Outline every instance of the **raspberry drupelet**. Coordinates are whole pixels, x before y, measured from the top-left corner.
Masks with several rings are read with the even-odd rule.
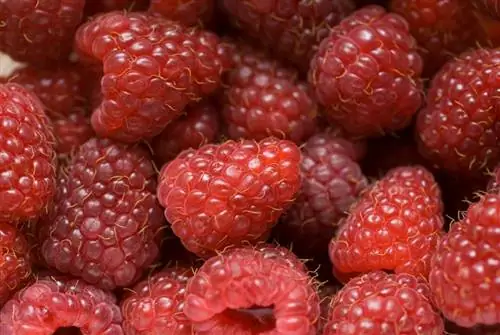
[[[408,24],[400,15],[388,13],[382,7],[373,5],[365,7],[353,13],[331,29],[330,35],[321,42],[319,49],[311,63],[309,74],[309,80],[313,87],[319,103],[324,106],[327,118],[332,122],[337,123],[353,136],[362,137],[376,136],[401,129],[407,126],[422,103],[422,88],[420,76],[422,71],[423,62],[417,50],[417,43],[410,34]]]
[[[230,58],[226,47],[215,34],[195,28],[187,28],[156,15],[136,12],[112,12],[96,16],[90,21],[80,26],[75,37],[77,51],[83,61],[94,65],[102,62],[103,76],[101,80],[102,102],[92,115],[92,125],[98,135],[125,142],[135,142],[156,136],[173,120],[180,116],[184,108],[191,102],[197,101],[219,89],[222,72],[230,66]]]
[[[83,279],[89,283],[105,289],[111,289],[133,285],[143,273],[158,257],[164,219],[155,195],[156,187],[156,175],[149,151],[137,145],[127,145],[116,143],[108,139],[97,139],[93,138],[81,146],[73,155],[67,166],[62,172],[54,207],[40,227],[41,250],[43,258],[50,267]]]
[[[267,238],[272,227],[284,211],[291,205],[300,186],[300,150],[293,142],[271,138],[267,138],[259,142],[248,140],[236,141],[228,141],[218,145],[208,144],[196,150],[190,149],[183,152],[175,159],[164,166],[160,174],[158,192],[158,198],[165,211],[165,215],[173,230],[188,250],[202,257],[210,256],[228,246],[263,240]]]
[[[215,0],[151,0],[149,10],[152,12],[158,13],[169,20],[176,21],[186,26],[192,26],[198,24],[208,23],[212,18],[214,12]]]

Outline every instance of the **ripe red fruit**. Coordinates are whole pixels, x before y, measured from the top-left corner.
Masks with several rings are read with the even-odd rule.
[[[72,158],[67,167],[62,173],[54,208],[41,226],[42,254],[48,265],[63,273],[67,273],[81,278],[91,284],[107,289],[132,285],[155,260],[159,254],[160,233],[164,222],[160,207],[155,196],[156,184],[156,175],[149,152],[139,146],[129,146],[115,143],[110,140],[94,138],[82,145]]]
[[[170,20],[176,21],[186,26],[190,26],[201,23],[205,23],[210,21],[214,12],[215,0],[151,0],[149,11],[160,14],[164,17]]]
[[[75,151],[80,146],[84,144],[88,140],[94,136],[94,132],[91,126],[89,116],[83,111],[76,111],[72,113],[53,120],[54,134],[56,138],[57,142],[56,150],[58,154],[65,156]]]
[[[0,4],[0,49],[18,61],[31,63],[39,65],[50,65],[55,61],[64,60],[71,51],[74,33],[83,16],[84,0],[56,0],[34,1],[4,0]]]
[[[425,108],[419,113],[417,124],[418,141],[421,153],[434,163],[438,167],[457,174],[467,175],[476,174],[487,168],[494,168],[500,160],[500,107],[497,100],[500,93],[500,85],[498,79],[498,73],[491,69],[500,66],[500,50],[494,49],[477,49],[447,63],[434,78],[428,91]]]
[[[126,10],[130,11],[135,10],[144,10],[148,7],[149,0],[100,0],[98,1],[92,0],[85,2],[85,14],[90,15],[118,10]]]
[[[431,173],[419,166],[395,168],[363,194],[351,209],[348,217],[339,229],[337,237],[332,239],[329,252],[334,268],[335,275],[341,280],[359,273],[364,273],[376,270],[390,270],[396,273],[406,273],[427,277],[430,269],[430,261],[440,237],[443,224],[443,207],[440,190]]]
[[[55,188],[56,158],[54,148],[55,141],[50,122],[39,99],[32,93],[17,84],[6,83],[8,84],[0,84],[0,177],[0,221],[6,223],[35,219],[46,212],[52,200]]]
[[[420,106],[422,101],[420,76],[422,71],[422,60],[417,51],[417,43],[410,34],[407,22],[398,15],[386,12],[381,6],[367,6],[353,13],[332,29],[329,36],[322,41],[318,51],[311,63],[309,78],[319,102],[326,108],[326,114],[329,119],[341,126],[352,135],[362,137],[379,135],[406,127]]]
[[[161,132],[169,122],[180,116],[183,110],[190,102],[195,101],[215,91],[220,85],[221,73],[230,65],[226,49],[215,34],[193,28],[187,28],[152,14],[140,13],[111,12],[96,17],[79,28],[76,34],[76,48],[83,60],[91,63],[102,62],[104,74],[101,81],[102,102],[92,115],[92,124],[98,135],[126,142],[136,142],[142,139],[149,139]]]
[[[493,172],[490,181],[488,185],[488,190],[491,192],[500,192],[500,166],[499,164]]]
[[[331,301],[329,318],[323,335],[345,335],[368,334],[442,335],[444,330],[443,320],[433,306],[428,285],[424,280],[404,273],[400,274],[387,274],[383,272],[377,271],[356,278],[350,281]]]
[[[165,215],[173,230],[188,250],[200,256],[210,256],[215,252],[231,245],[240,245],[246,242],[253,242],[265,239],[281,214],[292,202],[300,186],[300,175],[299,171],[300,155],[299,148],[291,142],[269,138],[259,142],[244,140],[239,142],[229,141],[219,145],[209,144],[196,150],[190,149],[183,152],[175,159],[163,167],[159,177],[158,198],[165,211]]]
[[[463,327],[471,327],[479,324],[492,325],[500,323],[500,302],[498,298],[500,293],[500,285],[498,273],[500,266],[500,240],[498,232],[500,231],[500,194],[487,194],[476,203],[470,206],[465,215],[464,219],[452,225],[447,235],[442,239],[432,260],[429,282],[437,305],[446,318]]]
[[[121,303],[121,310],[124,318],[123,325],[125,335],[143,335],[158,334],[189,335],[193,334],[192,325],[183,312],[187,282],[193,275],[193,270],[186,268],[177,267],[175,268],[166,268],[154,275],[138,283],[133,289],[131,293],[127,295]]]
[[[472,0],[472,3],[480,10],[484,13],[489,15],[497,19],[500,19],[500,0]]]
[[[207,260],[187,284],[184,312],[192,322],[195,332],[200,335],[218,334],[294,334],[315,335],[317,324],[320,314],[319,299],[314,282],[301,267],[294,267],[301,262],[287,250],[269,251],[270,247],[258,249],[250,248],[235,248]]]
[[[81,334],[90,335],[106,334],[115,335],[124,334],[121,326],[122,318],[119,308],[116,303],[116,299],[112,294],[78,280],[55,278],[44,278],[37,281],[20,291],[4,305],[0,313],[0,333],[7,335],[43,335],[54,334],[59,328],[70,327],[75,327],[80,330]]]

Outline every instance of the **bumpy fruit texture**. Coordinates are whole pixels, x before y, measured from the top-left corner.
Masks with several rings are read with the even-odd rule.
[[[1,155],[0,164],[0,221],[9,223],[31,219],[35,219],[46,212],[51,203],[55,189],[56,159],[54,147],[55,141],[51,125],[49,120],[44,112],[44,108],[39,99],[32,93],[17,84],[0,84],[0,151]]]
[[[292,203],[300,185],[300,150],[293,142],[268,138],[259,142],[244,140],[239,142],[229,141],[219,145],[209,144],[196,150],[192,149],[182,152],[176,159],[165,165],[160,173],[160,181],[158,189],[158,198],[165,211],[165,215],[173,230],[188,250],[200,256],[210,256],[217,251],[229,246],[242,244],[266,239],[272,227],[287,207]]]
[[[54,207],[41,226],[42,254],[47,264],[61,272],[79,277],[91,284],[107,289],[132,285],[156,259],[159,253],[160,232],[164,222],[161,209],[155,196],[156,182],[156,175],[149,152],[139,146],[129,146],[115,143],[106,139],[91,139],[76,151],[66,169],[62,172]]]
[[[90,123],[90,118],[84,113],[77,111],[60,118],[58,118],[53,120],[53,128],[57,143],[56,150],[59,155],[66,156],[74,151],[95,135]]]
[[[133,288],[132,293],[128,294],[121,303],[121,308],[124,320],[123,325],[125,335],[175,334],[176,335],[189,335],[193,334],[191,322],[187,318],[183,312],[184,302],[187,282],[193,274],[192,269],[177,267],[168,268],[168,267],[156,274],[140,282]]]
[[[314,282],[302,268],[294,266],[301,262],[289,252],[269,252],[269,248],[235,248],[207,260],[187,284],[184,312],[192,322],[195,332],[200,335],[217,334],[294,334],[315,335],[320,312],[319,299]]]
[[[152,145],[156,160],[161,165],[175,158],[178,154],[184,150],[192,148],[196,149],[205,144],[215,142],[219,134],[220,123],[217,108],[211,101],[203,101],[200,103],[186,108],[186,114],[173,121],[163,130],[161,134],[154,138]]]
[[[489,15],[496,19],[500,19],[500,0],[472,0],[472,3],[480,10],[484,13]]]
[[[20,291],[4,305],[0,312],[0,334],[31,335],[52,335],[60,328],[67,327],[77,327],[83,335],[98,335],[102,334],[117,335],[123,334],[121,323],[122,319],[120,310],[116,303],[116,299],[112,294],[78,280],[55,278],[44,278],[37,281]]]
[[[215,34],[193,28],[187,28],[152,14],[129,12],[111,12],[96,17],[79,28],[76,34],[76,49],[83,61],[94,63],[102,62],[104,74],[101,81],[102,102],[92,115],[92,124],[98,135],[126,142],[136,142],[142,139],[149,139],[161,132],[168,123],[180,116],[183,110],[189,103],[213,92],[219,87],[222,71],[230,65],[227,50]]]
[[[126,10],[131,11],[144,10],[148,7],[149,0],[100,0],[98,1],[94,0],[90,0],[85,2],[85,14],[90,15],[118,10]]]
[[[358,273],[364,273],[376,270],[390,270],[396,273],[407,273],[427,277],[430,269],[430,262],[442,232],[443,220],[443,207],[440,190],[431,173],[419,166],[412,167],[401,167],[391,170],[379,181],[368,190],[351,209],[349,215],[339,230],[338,236],[333,239],[330,244],[330,258],[334,267],[334,273],[341,281]]]
[[[156,13],[158,13],[169,20],[176,21],[186,26],[190,26],[209,22],[212,18],[214,12],[215,0],[151,0],[149,11]]]
[[[336,25],[346,16],[356,8],[352,0],[318,0],[314,1],[302,0],[286,0],[266,1],[248,0],[244,1],[224,0],[219,0],[220,5],[228,15],[232,24],[240,29],[253,38],[263,46],[273,51],[274,55],[282,60],[290,62],[305,72],[308,70],[310,61],[316,51],[320,41],[328,35],[330,29]]]
[[[490,181],[488,185],[488,190],[491,192],[499,192],[500,194],[500,166],[499,164],[496,168],[492,173]]]
[[[331,301],[329,318],[323,335],[387,334],[416,335],[424,334],[429,335],[442,335],[444,330],[443,320],[432,304],[430,290],[426,282],[408,274],[387,274],[383,272],[373,272],[351,280]]]
[[[408,23],[398,15],[386,12],[381,6],[367,6],[352,14],[331,30],[330,35],[321,42],[319,49],[311,63],[309,74],[309,81],[313,85],[317,99],[326,109],[327,118],[341,126],[352,135],[362,137],[379,135],[406,127],[420,106],[422,101],[420,76],[422,71],[422,59],[418,53],[416,40],[410,35]]]
[[[463,220],[452,225],[449,232],[442,240],[432,260],[432,268],[429,276],[429,280],[433,295],[437,305],[446,318],[463,327],[471,327],[479,324],[492,325],[500,323],[500,302],[498,298],[500,294],[500,286],[498,274],[500,266],[500,241],[498,232],[500,228],[500,194],[490,194],[484,196],[476,203],[470,206]]]
[[[0,50],[8,54],[13,58],[19,61],[46,66],[58,61],[66,59],[71,51],[74,33],[82,19],[85,0],[55,0],[35,1],[5,0],[0,3],[0,45]]]

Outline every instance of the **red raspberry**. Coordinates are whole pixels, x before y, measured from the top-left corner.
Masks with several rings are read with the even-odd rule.
[[[181,151],[191,148],[196,149],[205,144],[214,142],[219,134],[219,118],[216,107],[212,102],[204,101],[199,104],[187,108],[185,115],[174,121],[165,128],[153,141],[152,145],[154,153],[161,165],[175,158]]]
[[[478,324],[493,325],[500,323],[500,279],[499,275],[500,263],[500,241],[499,237],[500,225],[500,194],[488,194],[469,207],[464,219],[452,225],[449,232],[442,240],[432,260],[429,282],[437,305],[446,318],[463,327],[471,327]]]
[[[417,51],[417,43],[410,34],[407,22],[398,15],[386,12],[381,6],[366,6],[345,19],[331,30],[330,36],[323,40],[316,55],[312,61],[308,80],[313,84],[319,103],[325,106],[328,118],[344,127],[346,131],[356,136],[374,136],[406,127],[421,104],[422,98],[420,77],[422,69],[422,60]]]
[[[472,0],[472,3],[480,10],[484,13],[489,15],[497,19],[500,19],[500,0]]]
[[[488,326],[479,325],[472,328],[468,328],[460,327],[450,322],[447,322],[446,327],[446,334],[459,335],[500,335],[500,325]]]
[[[441,234],[443,223],[441,195],[438,184],[434,180],[433,175],[421,166],[395,168],[388,172],[386,176],[369,189],[351,209],[349,215],[339,230],[338,236],[331,241],[330,248],[330,258],[334,266],[334,272],[341,279],[360,273],[364,273],[376,270],[391,270],[397,273],[408,273],[427,277],[429,270],[431,256],[435,249]]]
[[[350,281],[331,301],[329,319],[323,335],[387,334],[416,335],[422,334],[431,335],[442,335],[444,330],[443,320],[433,306],[430,297],[430,291],[427,283],[421,279],[407,274],[387,274],[383,272],[377,271],[356,278]]]
[[[184,312],[193,323],[195,332],[200,335],[211,334],[315,334],[320,312],[319,299],[314,282],[302,269],[292,266],[300,261],[285,251],[271,252],[271,256],[286,253],[285,260],[282,256],[268,257],[269,248],[262,250],[251,248],[235,248],[207,260],[187,284]],[[288,263],[286,258],[295,260]]]
[[[160,202],[165,209],[165,216],[172,226],[172,230],[181,240],[188,250],[200,256],[211,256],[214,252],[232,245],[240,245],[246,242],[253,242],[265,239],[278,218],[293,201],[300,186],[300,175],[299,171],[300,155],[299,148],[291,142],[269,138],[259,142],[244,140],[239,142],[229,141],[219,145],[211,144],[206,145],[197,150],[190,149],[183,152],[174,160],[164,166],[160,174],[160,182],[157,193]]]
[[[0,222],[7,222],[20,221],[37,218],[45,212],[50,204],[55,190],[55,176],[56,164],[54,146],[55,141],[50,122],[44,112],[43,106],[38,98],[32,93],[17,84],[0,84],[0,150],[1,154],[0,165]]]
[[[2,309],[0,313],[0,333],[7,335],[13,334],[18,335],[48,335],[53,334],[61,328],[65,331],[70,331],[64,327],[77,327],[83,335],[100,335],[105,334],[116,335],[124,334],[121,326],[122,318],[119,308],[116,303],[116,299],[112,294],[77,280],[70,280],[60,281],[60,278],[45,278],[39,280],[17,293]]]
[[[155,196],[156,182],[155,172],[149,153],[141,147],[118,144],[106,139],[91,139],[79,148],[70,161],[66,171],[61,174],[62,181],[59,185],[55,208],[45,220],[41,228],[42,254],[48,265],[63,273],[68,273],[80,277],[90,283],[106,289],[128,286],[135,283],[145,269],[155,261],[159,253],[159,241],[163,224],[161,210]]]
[[[31,275],[31,261],[29,255],[30,252],[27,241],[20,231],[13,227],[4,223],[0,223],[0,307],[10,298],[11,294],[23,286]]]
[[[103,62],[104,74],[101,81],[102,102],[92,116],[92,125],[99,135],[127,142],[133,142],[151,138],[161,132],[169,122],[178,117],[189,102],[198,100],[203,96],[211,93],[220,86],[221,73],[230,64],[226,49],[219,41],[218,37],[212,33],[191,28],[185,28],[180,25],[157,16],[140,13],[111,12],[97,17],[81,26],[76,33],[76,48],[84,59],[93,58]]]
[[[356,8],[352,0],[317,0],[313,1],[305,0],[282,0],[268,1],[248,0],[244,1],[220,0],[221,7],[227,12],[233,24],[255,39],[267,49],[273,50],[274,54],[283,60],[289,61],[304,71],[308,70],[310,61],[317,48],[320,41],[327,36],[330,29]]]
[[[214,4],[215,0],[151,0],[149,11],[157,13],[170,20],[176,21],[186,26],[191,26],[200,23],[205,23],[210,21],[214,12]]]
[[[54,129],[54,133],[57,141],[57,145],[56,149],[59,154],[64,156],[71,153],[88,140],[94,136],[94,132],[91,126],[89,117],[81,111],[77,111],[63,117],[58,118],[53,121]]]
[[[500,192],[500,165],[498,165],[492,174],[488,187],[488,190],[492,192]]]
[[[50,65],[54,62],[68,57],[71,50],[74,33],[83,16],[84,0],[50,0],[38,1],[2,0],[0,4],[0,46],[1,50],[17,60],[35,64]]]
[[[334,234],[340,219],[344,217],[347,211],[357,198],[361,191],[367,187],[368,182],[356,161],[357,149],[355,144],[327,133],[319,133],[308,140],[302,148],[301,171],[302,184],[297,198],[292,206],[285,216],[280,224],[276,226],[281,241],[292,242],[294,251],[298,251],[308,256],[312,255],[325,254],[328,248],[328,243]]]
[[[165,269],[149,278],[142,281],[135,286],[132,291],[121,303],[121,308],[124,319],[123,326],[126,335],[173,334],[178,335],[189,335],[193,334],[191,322],[187,318],[183,312],[187,281],[193,274],[193,270],[186,268],[165,268]]]
[[[500,65],[500,50],[492,49],[480,49],[467,53],[445,65],[442,69],[434,78],[429,89],[427,99],[427,106],[418,114],[417,129],[420,151],[437,166],[455,173],[468,175],[477,173],[482,170],[495,167],[500,160],[500,148],[498,144],[500,140],[500,100],[496,97],[500,96],[499,72],[491,70]]]
[[[118,10],[126,10],[130,11],[135,10],[143,10],[147,8],[149,0],[95,0],[86,1],[85,8],[85,13],[88,15],[93,15],[97,13],[101,13],[113,11]]]

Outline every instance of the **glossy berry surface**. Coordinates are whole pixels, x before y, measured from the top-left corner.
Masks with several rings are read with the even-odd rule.
[[[209,22],[212,18],[215,4],[215,0],[151,0],[149,10],[152,12],[161,14],[164,17],[170,20],[178,22],[186,26],[190,26]]]

